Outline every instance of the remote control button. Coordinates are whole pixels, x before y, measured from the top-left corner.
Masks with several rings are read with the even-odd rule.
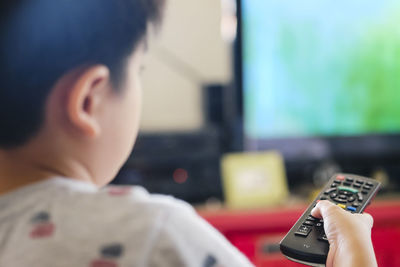
[[[306,237],[308,236],[308,235],[311,231],[311,226],[302,225],[295,233],[295,235]]]
[[[355,201],[355,197],[351,196],[347,199],[349,203],[350,202],[351,202]]]
[[[360,188],[361,186],[361,184],[353,184],[353,187],[356,188]]]
[[[323,193],[325,194],[328,194],[332,192],[336,191],[336,188],[331,188],[327,190]]]
[[[351,178],[347,177],[346,180],[346,181],[351,183],[355,180],[352,178]]]
[[[367,182],[366,185],[371,186],[373,186],[373,183],[369,182]]]
[[[372,188],[369,186],[364,186],[363,189],[366,190],[370,190]]]
[[[348,195],[352,195],[352,193],[347,191],[342,191],[339,193],[347,196]]]
[[[328,242],[328,241],[327,237],[325,233],[322,233],[318,238],[318,240],[320,240]]]
[[[315,221],[319,220],[318,219],[310,215],[309,215],[306,220],[315,222]]]
[[[323,227],[323,223],[319,222],[314,225],[317,227]]]
[[[341,181],[339,180],[334,180],[333,182],[339,185],[341,184]]]
[[[332,197],[337,197],[338,194],[335,192],[334,192],[329,195]]]
[[[352,184],[349,182],[344,182],[343,185],[346,186],[350,186]]]
[[[354,182],[361,185],[364,184],[364,181],[360,180],[357,180]]]
[[[343,200],[347,200],[347,196],[345,195],[339,195],[339,199]]]
[[[337,188],[341,191],[345,191],[353,193],[357,193],[360,192],[356,189],[348,187],[340,186]]]
[[[341,207],[342,209],[346,209],[346,205],[341,204],[337,204],[337,206]]]
[[[337,193],[335,192],[333,193],[331,193],[330,196],[333,200],[334,199],[337,197]]]
[[[336,179],[341,181],[345,180],[346,177],[343,175],[338,175],[337,174]]]
[[[331,184],[331,187],[333,188],[339,186],[335,183]]]
[[[347,209],[348,210],[354,212],[356,211],[356,208],[352,206],[348,206]]]
[[[361,205],[359,203],[353,203],[352,206],[357,208]]]
[[[363,190],[362,193],[363,194],[365,195],[368,194],[368,191]]]
[[[347,202],[347,200],[339,199],[341,198],[336,198],[335,201],[336,202],[344,204],[348,203]]]
[[[361,193],[358,193],[357,195],[358,201],[362,202],[363,201],[363,197]]]
[[[307,220],[302,224],[304,225],[313,226],[314,224],[314,222]]]

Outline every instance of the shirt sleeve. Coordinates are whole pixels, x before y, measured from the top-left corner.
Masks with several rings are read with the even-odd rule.
[[[187,205],[183,205],[178,207],[174,207],[165,220],[153,247],[149,262],[149,266],[154,267],[160,266],[173,267],[185,266],[192,267],[248,267],[253,266],[245,256],[239,251],[220,233],[197,214],[193,209]]]

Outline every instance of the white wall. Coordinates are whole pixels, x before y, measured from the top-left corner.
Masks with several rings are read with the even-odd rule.
[[[143,76],[144,101],[141,131],[146,132],[173,131],[188,131],[197,129],[203,126],[204,122],[202,106],[202,91],[201,87],[203,83],[220,82],[225,83],[231,80],[231,54],[230,45],[221,39],[221,0],[169,0],[161,34],[156,39],[151,41],[149,53],[146,60],[146,70]]]

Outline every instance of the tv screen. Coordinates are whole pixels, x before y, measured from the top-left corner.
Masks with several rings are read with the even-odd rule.
[[[400,1],[393,0],[241,0],[243,98],[244,102],[244,131],[246,140],[270,140],[286,138],[353,137],[369,135],[396,134],[400,132]]]

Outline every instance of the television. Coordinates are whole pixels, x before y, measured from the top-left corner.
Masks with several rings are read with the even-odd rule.
[[[238,3],[239,33],[236,62],[243,123],[243,145],[246,150],[280,150],[287,162],[314,162],[330,160],[353,162],[360,160],[365,167],[400,160],[400,2],[396,0],[357,0],[351,1],[337,0],[241,0]]]

